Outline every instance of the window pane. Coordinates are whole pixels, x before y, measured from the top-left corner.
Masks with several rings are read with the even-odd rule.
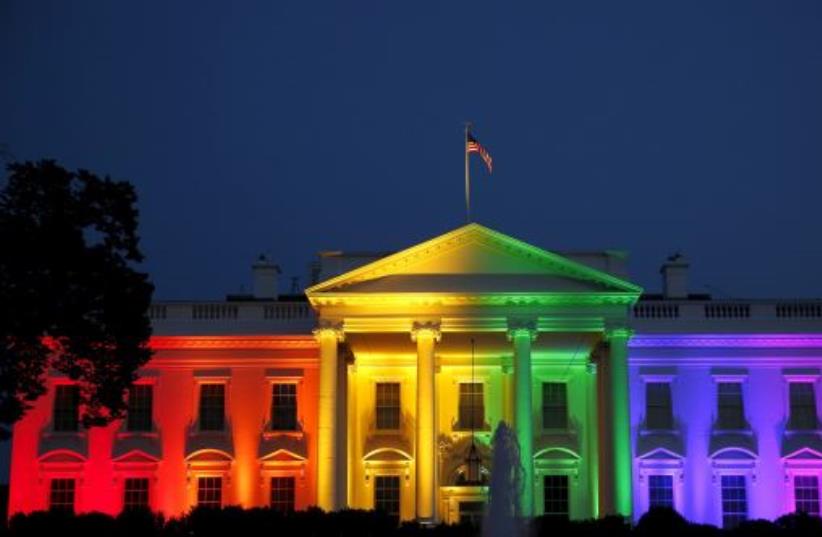
[[[126,478],[124,484],[124,499],[123,504],[125,510],[142,509],[149,509],[149,479],[145,478]]]
[[[75,385],[56,385],[53,413],[53,423],[54,431],[69,432],[78,430],[79,422],[79,387]]]
[[[153,386],[149,385],[134,385],[129,389],[127,420],[127,427],[128,431],[152,431],[153,398]]]
[[[400,476],[375,476],[374,505],[375,510],[382,511],[390,516],[399,520],[400,510]]]
[[[814,384],[809,382],[791,382],[789,386],[790,410],[789,428],[795,430],[815,430],[817,427],[817,420],[816,405],[814,389]]]
[[[717,385],[718,403],[718,425],[720,429],[743,429],[745,426],[743,401],[742,390],[742,384],[738,382],[722,382]]]
[[[297,399],[296,384],[289,383],[287,384],[273,384],[272,389],[271,430],[279,430],[290,431],[297,430]]]
[[[461,383],[459,386],[459,405],[458,428],[463,430],[474,429],[480,429],[484,427],[484,414],[483,383]]]
[[[270,505],[272,509],[282,512],[290,512],[294,510],[295,506],[295,481],[294,477],[272,477],[270,485]]]
[[[197,507],[218,508],[222,507],[222,477],[198,477]]]
[[[380,430],[396,430],[400,428],[400,383],[376,383],[376,427]]]
[[[224,401],[225,403],[224,384],[203,384],[200,388],[200,430],[205,431],[222,431],[224,428],[225,414]]]
[[[818,476],[795,476],[794,482],[795,504],[795,511],[802,512],[817,516],[820,514],[819,490],[819,483]]]
[[[567,429],[567,392],[565,383],[555,383],[543,383],[543,428],[548,429]]]
[[[672,413],[670,383],[664,382],[649,382],[646,386],[646,426],[650,429],[661,429],[668,430],[673,429],[673,417]]]
[[[60,478],[58,479],[52,479],[50,483],[49,506],[51,510],[74,512],[75,494],[75,479],[70,479]]]
[[[543,480],[544,500],[544,514],[549,517],[567,520],[569,516],[568,485],[568,476],[562,475],[546,475]]]
[[[747,504],[746,481],[744,476],[736,475],[726,475],[721,477],[722,502],[723,524],[723,528],[734,528],[747,519]]]
[[[674,508],[673,497],[673,480],[672,476],[666,475],[651,475],[648,480],[649,500],[649,508],[660,507]]]

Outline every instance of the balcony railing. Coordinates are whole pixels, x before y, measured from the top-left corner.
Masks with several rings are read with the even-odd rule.
[[[247,301],[249,302],[163,302],[152,304],[148,310],[155,334],[161,335],[165,334],[232,333],[308,333],[316,324],[314,311],[307,302]]]
[[[641,300],[633,307],[632,314],[635,326],[653,326],[660,325],[685,327],[688,323],[707,324],[718,327],[740,323],[766,323],[774,328],[794,326],[798,329],[811,326],[817,329],[822,329],[822,300],[796,300],[792,301],[770,300]]]

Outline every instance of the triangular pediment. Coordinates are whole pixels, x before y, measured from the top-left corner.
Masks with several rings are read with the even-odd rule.
[[[478,295],[487,294],[552,294],[569,295],[602,294],[623,297],[629,301],[635,300],[641,292],[641,288],[605,272],[600,271],[477,224],[470,224],[323,282],[307,289],[306,293],[313,303],[321,297],[378,294],[401,294],[405,295],[425,293]]]

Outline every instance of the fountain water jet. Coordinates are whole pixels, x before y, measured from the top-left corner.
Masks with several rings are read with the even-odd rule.
[[[523,471],[520,459],[520,449],[516,434],[509,425],[502,420],[495,430],[492,441],[493,454],[489,488],[489,500],[482,528],[482,537],[515,537],[525,535],[523,529],[528,522],[519,518],[519,508],[523,482]]]

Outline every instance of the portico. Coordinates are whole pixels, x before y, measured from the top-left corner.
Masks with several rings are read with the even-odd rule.
[[[403,519],[455,522],[484,498],[491,457],[490,437],[501,420],[514,427],[519,442],[524,484],[519,512],[523,515],[543,514],[565,494],[568,516],[582,518],[611,513],[631,514],[631,464],[627,380],[627,313],[641,289],[615,276],[527,244],[476,224],[471,224],[311,287],[306,293],[320,320],[316,334],[321,351],[318,429],[318,504],[325,509],[382,507]],[[482,463],[479,479],[467,474],[465,459],[473,438]],[[613,457],[601,457],[600,443],[613,447]]]

